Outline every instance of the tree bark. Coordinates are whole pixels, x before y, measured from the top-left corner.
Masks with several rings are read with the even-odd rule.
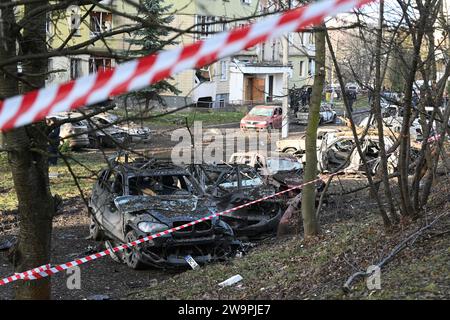
[[[389,209],[392,222],[397,223],[399,218],[396,212],[388,177],[388,158],[386,152],[384,138],[384,128],[381,110],[381,89],[382,85],[381,70],[381,49],[383,34],[384,3],[385,2],[380,1],[379,18],[379,25],[376,42],[375,69],[375,86],[373,110],[377,124],[380,148],[381,178],[383,182],[385,195],[389,206]]]
[[[306,162],[304,176],[304,181],[311,181],[317,179],[317,148],[316,144],[318,127],[320,118],[320,108],[322,97],[322,93],[325,80],[325,30],[324,32],[325,24],[323,24],[319,27],[321,31],[315,30],[315,68],[314,83],[312,91],[311,103],[309,108],[308,123],[306,130],[305,149],[305,154]],[[307,184],[302,190],[302,203],[301,207],[303,220],[304,236],[309,237],[319,234],[319,226],[316,215],[315,204],[316,195],[315,184]]]
[[[48,144],[45,124],[42,122],[3,133],[3,139],[6,149],[10,150],[8,154],[8,159],[18,200],[18,206],[20,226],[18,241],[13,256],[14,270],[20,272],[49,263],[50,257],[50,247],[52,224],[52,218],[54,214],[54,205],[49,186],[47,150]],[[31,20],[24,29],[21,44],[22,53],[29,54],[41,53],[46,52],[45,12]],[[50,284],[50,277],[39,280],[17,282],[15,289],[15,299],[49,299],[51,295]],[[0,59],[14,57],[16,53],[16,40],[20,37],[15,31],[15,22],[11,7],[2,10],[3,26],[5,30],[9,30],[0,44]],[[45,83],[45,75],[47,64],[47,59],[42,60],[24,61],[22,65],[25,81],[21,86],[25,92],[35,87],[43,87]],[[17,74],[17,65],[7,66],[7,72],[0,71],[0,93],[3,98],[19,93],[17,80],[8,73]],[[25,5],[25,14],[39,6],[45,5],[45,1]]]

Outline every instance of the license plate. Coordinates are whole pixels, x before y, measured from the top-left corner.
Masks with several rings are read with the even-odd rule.
[[[194,270],[200,267],[197,262],[196,262],[192,256],[188,255],[185,258],[184,256],[185,261],[189,264],[192,269]]]

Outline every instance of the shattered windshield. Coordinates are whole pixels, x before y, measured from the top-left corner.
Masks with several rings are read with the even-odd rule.
[[[129,195],[145,195],[149,196],[166,195],[180,195],[184,194],[189,195],[195,194],[197,190],[195,186],[188,176],[184,175],[161,175],[157,176],[151,175],[141,175],[128,178]]]

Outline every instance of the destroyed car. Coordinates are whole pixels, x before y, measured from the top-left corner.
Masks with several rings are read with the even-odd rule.
[[[277,187],[278,191],[281,191],[302,183],[303,166],[297,159],[297,158],[289,154],[277,153],[271,153],[270,155],[266,155],[256,152],[238,152],[231,155],[229,161],[230,164],[241,164],[248,165],[258,170],[258,171],[262,176],[266,176],[271,184]]]
[[[129,143],[131,139],[127,132],[118,126],[111,123],[114,123],[106,119],[105,116],[101,114],[90,117],[88,121],[90,146],[93,148],[107,147],[111,148],[116,147],[119,145],[125,145]]]
[[[76,118],[79,118],[83,116],[81,113],[69,112],[61,112],[47,118],[58,121],[63,121],[67,120],[74,119],[73,121],[64,123],[60,126],[60,133],[61,145],[67,141],[70,147],[74,149],[81,148],[89,147],[89,137],[87,133],[88,129],[88,125],[86,120],[82,120],[76,121]]]
[[[319,124],[332,123],[336,123],[337,118],[337,114],[336,113],[333,109],[331,104],[326,103],[322,103],[320,107],[320,117]],[[305,125],[308,123],[309,113],[309,106],[305,106],[305,107],[300,108],[298,112],[296,114],[296,119],[297,123],[301,125]]]
[[[152,162],[150,166],[143,162],[136,161],[132,163],[120,163],[103,170],[94,186],[89,203],[89,211],[91,216],[90,235],[95,240],[107,240],[116,245],[131,242],[137,239],[191,222],[218,210],[214,201],[204,194],[199,184],[187,170],[169,163]],[[124,262],[133,269],[140,269],[147,266],[162,267],[189,267],[186,258],[190,256],[199,264],[226,259],[234,254],[239,245],[232,229],[224,220],[215,217],[192,226],[172,232],[116,254],[116,258]]]
[[[131,121],[127,121],[124,123],[120,123],[119,117],[113,114],[104,112],[94,116],[95,119],[104,126],[108,125],[113,127],[117,130],[121,130],[125,132],[128,136],[130,138],[130,142],[145,142],[149,140],[151,132],[149,128],[135,123]]]
[[[365,170],[363,162],[357,150],[353,135],[350,130],[326,134],[322,140],[318,153],[318,169],[322,172],[336,172],[340,170],[351,173],[366,171]],[[378,132],[375,130],[368,130],[367,134],[361,139],[361,147],[369,166],[371,176],[376,173],[380,164],[380,148]],[[397,151],[388,155],[388,173],[392,173],[397,170],[398,160]],[[393,133],[385,130],[384,135],[385,150],[389,150],[394,145],[397,138]],[[420,145],[411,142],[411,148],[414,149],[420,148]],[[363,131],[360,127],[358,136],[362,136]]]
[[[306,135],[305,133],[298,136],[292,136],[289,138],[281,139],[276,142],[277,150],[279,152],[290,154],[294,155],[301,158],[305,151],[305,143]],[[335,128],[324,127],[317,130],[317,146],[320,146],[321,141],[324,135],[330,132],[336,132],[343,129],[347,127]]]
[[[254,168],[245,165],[231,164],[220,164],[216,165],[200,164],[191,164],[189,169],[203,187],[206,193],[211,195],[216,199],[218,207],[222,210],[226,210],[273,194],[277,192],[276,187],[272,185],[257,172]],[[221,219],[227,222],[233,229],[236,235],[241,238],[259,238],[269,234],[273,234],[276,230],[284,210],[285,205],[283,199],[279,197],[274,197],[242,208],[229,214],[221,216]]]

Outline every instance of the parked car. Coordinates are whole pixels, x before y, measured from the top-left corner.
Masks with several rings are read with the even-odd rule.
[[[320,109],[320,117],[319,124],[331,123],[335,123],[337,119],[337,115],[335,111],[333,109],[331,104],[323,103],[322,102]],[[300,108],[298,112],[296,113],[296,117],[297,123],[301,125],[305,125],[308,123],[309,119],[309,106],[305,106],[305,107]]]
[[[248,114],[240,120],[240,126],[241,130],[255,129],[256,130],[263,130],[280,129],[282,126],[282,106],[263,105],[259,105],[252,108]]]
[[[120,118],[113,114],[104,112],[94,116],[93,119],[95,119],[104,126],[108,125],[113,127],[118,130],[121,130],[127,134],[130,139],[130,142],[147,142],[150,138],[151,132],[149,128],[145,126],[139,125],[135,123],[130,121],[126,121],[125,123],[120,123]]]
[[[88,129],[88,125],[86,120],[78,120],[80,121],[69,122],[65,123],[60,126],[60,137],[62,145],[67,141],[70,147],[74,149],[80,148],[84,148],[89,146],[89,137],[87,133]],[[80,113],[70,112],[62,112],[52,116],[48,119],[54,119],[58,121],[65,120],[76,119],[84,116]]]
[[[96,240],[106,240],[115,244],[127,243],[142,237],[182,225],[220,210],[215,199],[206,195],[196,179],[186,169],[169,163],[136,161],[129,163],[115,163],[101,171],[99,178],[94,186],[89,203],[89,211],[92,219],[90,229],[91,237]],[[140,269],[147,266],[164,267],[188,267],[185,257],[190,256],[199,264],[222,260],[233,255],[240,244],[236,239],[232,228],[222,219],[216,218],[176,231],[116,254],[117,258],[133,269]]]
[[[216,165],[200,164],[194,164],[189,166],[189,171],[193,174],[203,187],[206,193],[215,197],[219,206],[223,210],[238,206],[269,195],[273,195],[278,190],[275,186],[271,184],[253,168],[245,165],[231,164],[220,164]],[[221,219],[227,222],[233,229],[237,237],[247,239],[257,239],[276,232],[278,225],[285,208],[285,202],[280,198],[270,198],[252,205],[244,207],[232,213],[222,216]]]

